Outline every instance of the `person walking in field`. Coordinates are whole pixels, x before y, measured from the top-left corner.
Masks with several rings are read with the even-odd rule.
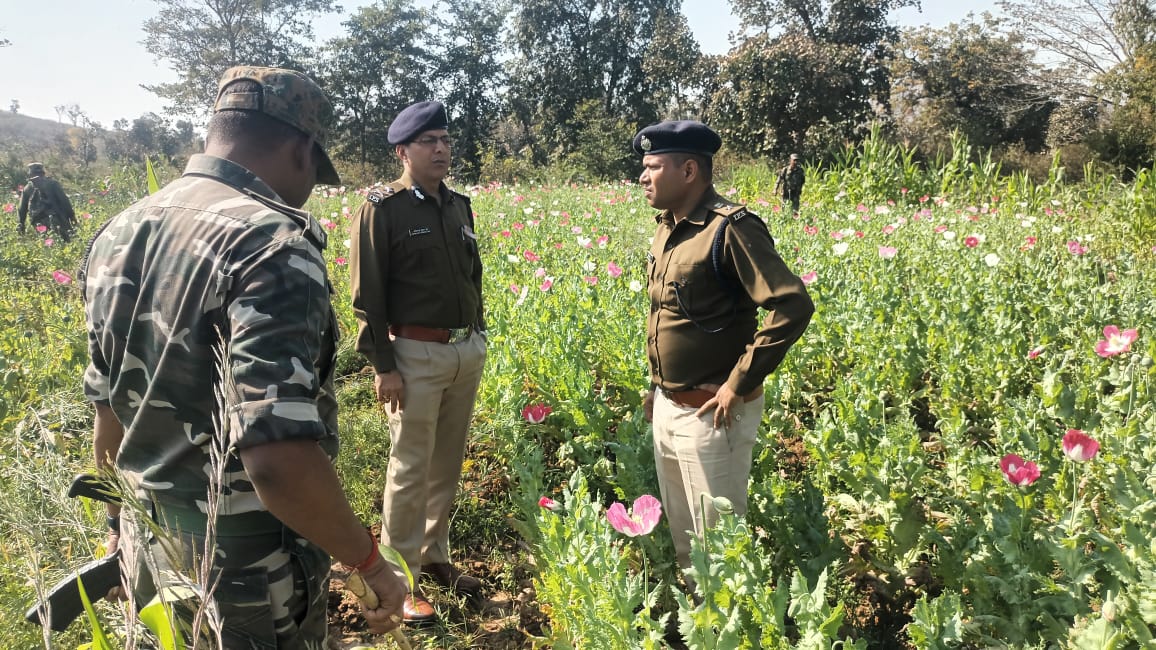
[[[34,161],[27,166],[28,178],[21,195],[18,213],[18,234],[24,234],[26,221],[30,220],[34,228],[42,227],[51,230],[61,239],[66,242],[71,240],[77,221],[73,205],[59,182],[47,175],[44,165]]]
[[[240,66],[225,71],[207,130],[205,154],[192,156],[182,177],[112,218],[93,241],[82,276],[90,357],[83,388],[96,409],[94,446],[97,468],[107,472],[113,464],[153,521],[148,526],[130,516],[122,539],[119,508],[109,505],[109,551],[125,546],[126,581],[139,608],[165,588],[183,585],[177,574],[205,568],[204,556],[211,554],[209,577],[220,636],[211,647],[314,650],[326,646],[330,555],[359,572],[381,603],[363,613],[372,631],[385,632],[399,625],[405,585],[347,502],[333,465],[339,444],[333,383],[337,332],[323,252],[326,232],[310,214],[300,210],[316,183],[339,184],[339,177],[324,149],[334,109],[319,87],[305,75],[286,69]],[[198,604],[187,599],[170,603],[187,636]],[[162,532],[150,536],[152,523]]]
[[[805,182],[805,173],[799,162],[799,154],[791,153],[788,164],[779,170],[774,191],[782,198],[783,202],[791,204],[792,214],[798,215],[800,207],[801,192]]]
[[[691,534],[700,537],[718,518],[710,497],[727,497],[738,515],[745,514],[752,455],[764,408],[764,379],[777,368],[809,323],[815,307],[801,280],[784,264],[763,221],[743,206],[726,201],[713,189],[713,157],[722,144],[719,135],[698,121],[672,121],[643,128],[634,138],[633,149],[643,157],[640,180],[647,202],[658,211],[656,232],[647,258],[650,307],[647,323],[647,351],[652,382],[643,402],[646,416],[652,423],[657,474],[664,511],[668,515],[679,566],[690,567]],[[759,307],[768,311],[761,325],[756,321]]]
[[[372,190],[353,218],[350,259],[352,303],[358,323],[357,349],[367,357],[374,370],[375,396],[388,412],[391,445],[383,503],[382,542],[397,550],[411,567],[420,567],[423,576],[466,595],[477,596],[483,587],[478,579],[464,574],[450,562],[449,517],[460,477],[469,426],[485,360],[487,343],[482,294],[482,267],[469,197],[450,190],[445,183],[451,159],[449,121],[443,104],[425,100],[401,111],[388,129],[388,138],[405,169],[400,178],[380,189]],[[420,588],[405,603],[405,619],[413,624],[431,620],[437,615]]]

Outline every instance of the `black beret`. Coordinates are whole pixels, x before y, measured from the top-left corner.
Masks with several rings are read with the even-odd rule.
[[[633,148],[635,152],[642,155],[678,152],[712,156],[718,151],[722,143],[720,136],[703,123],[691,120],[661,122],[643,129],[633,138]]]
[[[400,112],[389,127],[387,135],[388,142],[392,145],[405,144],[415,139],[420,133],[431,130],[439,130],[448,129],[449,122],[444,105],[437,101],[432,100],[417,103],[409,106]]]

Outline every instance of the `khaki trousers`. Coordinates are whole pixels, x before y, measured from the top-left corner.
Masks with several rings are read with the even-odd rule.
[[[426,342],[398,337],[392,340],[396,362],[404,383],[404,408],[389,415],[391,446],[383,504],[382,542],[400,553],[415,575],[423,564],[449,562],[449,517],[460,477],[467,434],[486,355],[485,338],[476,333],[456,344]]]
[[[734,412],[735,418],[730,428],[716,428],[713,423],[713,411],[696,418],[697,408],[675,404],[658,389],[655,394],[652,422],[657,474],[663,506],[669,522],[679,565],[684,569],[690,567],[691,533],[701,538],[705,530],[717,522],[718,516],[711,502],[711,497],[720,496],[728,498],[734,504],[734,512],[741,516],[746,514],[748,484],[754,446],[764,407],[764,396],[740,404]]]

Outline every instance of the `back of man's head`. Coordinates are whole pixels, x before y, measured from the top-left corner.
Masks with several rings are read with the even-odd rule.
[[[286,140],[304,138],[308,136],[287,123],[274,118],[262,112],[243,110],[224,110],[213,113],[207,128],[206,139],[207,143],[222,143],[226,142],[238,145],[255,147],[264,146],[274,146]],[[260,85],[251,80],[238,80],[222,90],[220,94],[225,95],[235,93],[253,93],[260,92]]]
[[[38,162],[28,163],[27,172],[30,177],[40,176],[46,174],[45,168],[43,164]]]

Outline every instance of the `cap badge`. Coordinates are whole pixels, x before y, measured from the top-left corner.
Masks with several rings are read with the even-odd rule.
[[[650,151],[653,145],[650,139],[646,136],[642,136],[640,142],[641,149],[644,151]]]

